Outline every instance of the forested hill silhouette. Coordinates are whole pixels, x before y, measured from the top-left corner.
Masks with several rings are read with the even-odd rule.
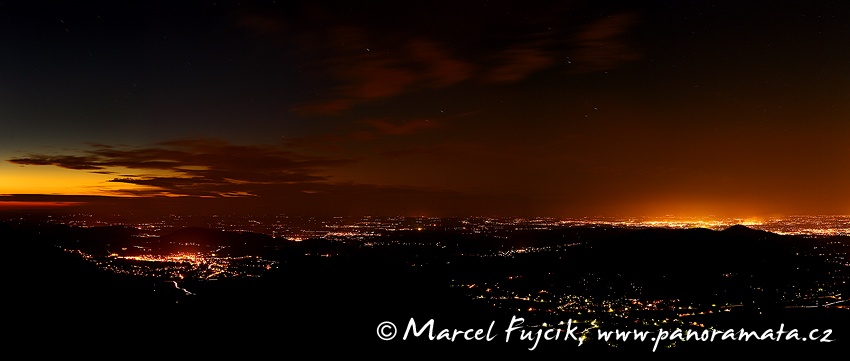
[[[721,232],[728,234],[733,234],[741,236],[749,236],[751,237],[777,235],[776,234],[761,230],[753,229],[743,225],[734,225],[727,228]]]
[[[258,255],[266,253],[272,248],[279,249],[294,246],[294,242],[284,239],[277,239],[265,234],[250,232],[237,232],[198,227],[187,227],[165,234],[157,239],[157,243],[162,250],[171,251],[189,250],[202,251],[211,247],[218,249],[217,253],[224,255]]]
[[[273,238],[264,234],[248,232],[233,232],[200,227],[189,227],[179,229],[161,236],[160,240],[168,242],[193,242],[208,245],[229,245],[237,243],[255,243],[262,244],[271,242]]]
[[[5,225],[8,233],[14,229],[29,239],[34,239],[31,243],[40,246],[50,245],[75,250],[79,250],[93,255],[102,256],[116,253],[124,255],[152,251],[156,253],[195,252],[208,252],[216,249],[220,255],[259,255],[275,250],[279,251],[294,245],[295,242],[279,238],[275,239],[265,234],[249,232],[237,232],[198,227],[181,228],[164,234],[158,237],[139,237],[144,233],[136,228],[123,226],[85,227],[74,227],[63,225],[43,224],[35,225],[25,223],[17,226]],[[12,240],[21,235],[10,235],[8,239]]]
[[[588,243],[593,246],[587,257],[594,259],[607,258],[606,266],[614,269],[635,266],[655,268],[675,267],[710,268],[731,268],[729,269],[760,267],[777,262],[781,263],[796,255],[800,248],[810,247],[812,242],[822,242],[815,240],[805,240],[800,238],[783,236],[740,226],[735,226],[722,231],[714,231],[700,228],[686,229],[645,229],[629,232],[607,240]]]
[[[11,332],[10,345],[52,345],[58,347],[76,345],[92,345],[105,341],[104,348],[109,349],[111,340],[103,337],[111,335],[117,339],[133,336],[133,327],[117,320],[151,317],[157,309],[174,301],[154,294],[151,280],[118,275],[100,268],[76,254],[68,253],[55,244],[63,242],[71,242],[104,232],[124,234],[126,230],[116,227],[87,230],[63,226],[42,225],[34,228],[0,223],[0,237],[3,241],[4,267],[7,271],[1,274],[6,302],[3,307],[4,314],[8,316],[6,325]]]

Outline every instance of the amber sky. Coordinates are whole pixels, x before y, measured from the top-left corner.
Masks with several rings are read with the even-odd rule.
[[[838,1],[356,1],[137,1],[23,2],[0,2],[0,209],[51,208],[117,212],[252,212],[336,215],[493,215],[590,216],[717,215],[742,217],[793,214],[850,214],[850,3]]]

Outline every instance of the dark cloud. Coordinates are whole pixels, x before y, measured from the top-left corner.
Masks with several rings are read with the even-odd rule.
[[[613,69],[623,64],[642,59],[643,54],[623,38],[637,23],[639,18],[635,15],[623,13],[597,20],[584,27],[574,38],[575,51],[571,57],[577,64],[576,72],[593,72]]]
[[[94,157],[74,156],[59,156],[33,155],[28,157],[10,159],[9,162],[21,165],[56,165],[64,168],[78,170],[97,170],[104,169],[104,165],[98,163],[98,159]]]
[[[415,39],[409,43],[407,47],[408,55],[418,63],[422,68],[422,74],[426,85],[433,88],[438,88],[450,86],[461,82],[470,78],[475,73],[475,66],[454,56],[445,45],[424,39]]]
[[[397,137],[411,136],[440,128],[450,123],[454,120],[474,114],[474,112],[451,113],[442,113],[435,117],[400,120],[384,118],[373,118],[361,120],[355,122],[356,129],[343,132],[341,134],[327,133],[303,137],[286,138],[287,146],[300,149],[311,148],[333,153],[343,153],[354,144],[363,142],[387,140]]]
[[[298,105],[293,109],[300,114],[338,114],[358,104],[392,97],[415,90],[443,88],[459,83],[473,76],[476,67],[456,57],[447,45],[425,38],[408,38],[398,39],[370,33],[367,28],[354,26],[339,26],[327,32],[302,34],[302,51],[309,58],[322,60],[310,62],[307,66],[322,75],[329,76],[336,85],[331,88],[329,99]]]
[[[58,155],[31,155],[27,157],[10,159],[9,162],[21,165],[49,165],[78,170],[93,170],[101,174],[113,174],[108,168],[121,167],[140,171],[144,173],[125,175],[110,181],[148,187],[143,190],[136,189],[119,191],[139,195],[202,196],[219,196],[239,194],[252,195],[256,187],[283,184],[298,184],[325,181],[326,177],[317,175],[318,170],[345,164],[350,160],[307,157],[272,146],[243,146],[212,139],[184,139],[159,143],[152,147],[136,148],[97,146],[80,156]],[[162,172],[170,173],[165,176],[143,174]]]
[[[538,71],[548,68],[554,64],[555,60],[551,51],[547,50],[543,42],[519,45],[501,51],[497,57],[497,65],[491,69],[485,79],[488,81],[502,83],[519,81]]]
[[[437,126],[437,122],[426,119],[419,120],[413,120],[398,124],[389,122],[384,120],[370,120],[365,123],[374,128],[374,130],[384,135],[405,135],[414,133],[426,129],[432,128]]]
[[[578,3],[540,1],[533,4],[511,1],[493,1],[484,3],[407,2],[376,7],[366,4],[352,4],[339,12],[339,6],[320,2],[303,5],[294,4],[283,11],[260,8],[241,12],[233,21],[234,26],[245,31],[258,54],[275,55],[283,66],[294,67],[308,89],[289,108],[298,115],[319,116],[340,115],[358,106],[416,92],[449,88],[468,82],[483,84],[520,82],[537,73],[556,67],[567,67],[576,72],[590,72],[610,69],[630,61],[639,59],[640,55],[623,37],[638,20],[635,14],[620,14],[593,20],[576,14]]]
[[[231,185],[224,181],[216,181],[211,179],[200,177],[183,178],[177,177],[151,177],[149,178],[116,178],[109,181],[111,182],[132,184],[149,187],[147,189],[137,190],[136,189],[130,190],[126,189],[118,192],[122,193],[140,196],[173,195],[178,196],[218,196],[226,193],[225,188]]]
[[[70,205],[93,211],[113,210],[119,212],[132,209],[136,212],[158,212],[165,207],[170,210],[199,214],[238,210],[244,212],[286,212],[318,214],[399,213],[420,213],[427,210],[442,209],[447,212],[453,208],[452,202],[464,196],[455,192],[436,189],[333,181],[320,173],[331,168],[347,164],[353,160],[308,157],[274,146],[242,146],[215,139],[182,139],[158,143],[150,147],[136,148],[112,146],[89,149],[81,156],[34,155],[8,160],[19,165],[47,165],[83,170],[121,167],[137,170],[140,174],[122,174],[108,182],[138,186],[114,190],[107,196],[91,196],[22,194],[0,195],[0,202],[47,207]],[[370,123],[370,134],[406,134],[417,130],[423,126],[415,122],[396,124],[380,121]],[[98,174],[110,171],[97,169]]]
[[[113,196],[90,196],[23,194],[0,195],[0,209],[45,208],[54,208],[62,206],[73,206],[83,212],[132,213],[137,215],[150,214],[160,214],[164,211],[197,215],[212,214],[224,212],[287,214],[332,215],[351,214],[408,214],[427,215],[437,211],[446,214],[461,214],[469,209],[457,208],[455,202],[479,199],[472,196],[446,191],[351,183],[329,183],[316,182],[295,184],[268,184],[256,186],[253,195],[243,191],[225,191],[219,188],[219,193],[214,196],[200,193],[192,196],[170,194],[155,190],[127,190]]]

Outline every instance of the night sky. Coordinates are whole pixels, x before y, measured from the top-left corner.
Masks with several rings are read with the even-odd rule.
[[[838,1],[448,1],[344,2],[284,1],[208,1],[0,2],[0,209],[52,208],[131,213],[211,212],[331,215],[658,216],[662,215],[752,217],[799,214],[850,214],[850,3]]]

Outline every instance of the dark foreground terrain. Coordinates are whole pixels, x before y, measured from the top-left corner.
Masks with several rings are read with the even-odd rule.
[[[0,223],[6,266],[4,290],[9,345],[36,354],[123,355],[213,356],[238,355],[243,358],[265,355],[283,357],[297,351],[326,355],[410,356],[425,353],[454,353],[525,357],[549,355],[652,354],[653,341],[609,343],[591,340],[579,347],[575,341],[543,341],[532,351],[533,341],[519,339],[518,334],[506,343],[506,331],[513,317],[523,317],[535,333],[543,321],[599,319],[601,329],[672,330],[677,324],[652,325],[653,320],[668,319],[703,325],[698,329],[744,329],[754,331],[798,329],[803,338],[813,329],[831,329],[830,342],[790,341],[731,341],[662,343],[655,353],[669,355],[723,354],[730,352],[830,352],[850,349],[850,311],[846,302],[823,306],[848,297],[847,237],[817,239],[782,236],[736,226],[724,231],[684,230],[569,229],[522,233],[505,240],[448,233],[416,232],[385,236],[363,247],[363,241],[317,240],[292,242],[255,234],[235,234],[199,229],[182,230],[181,237],[192,237],[194,244],[230,245],[231,252],[254,253],[279,263],[260,277],[180,281],[191,295],[175,288],[170,279],[114,274],[68,250],[82,250],[92,255],[106,252],[102,247],[139,242],[132,230],[119,227],[86,229],[52,225]],[[487,329],[492,322],[491,340],[429,340],[426,334],[401,340],[410,318],[420,327],[433,318],[435,335],[444,329]],[[612,301],[635,300],[675,300],[665,309],[624,308]],[[383,321],[392,321],[399,329],[395,340],[381,341],[376,328]],[[510,294],[558,294],[553,298],[489,297],[496,287]],[[581,308],[562,301],[566,296],[589,301]],[[679,318],[686,304],[706,308]],[[176,236],[146,242],[173,240]]]

